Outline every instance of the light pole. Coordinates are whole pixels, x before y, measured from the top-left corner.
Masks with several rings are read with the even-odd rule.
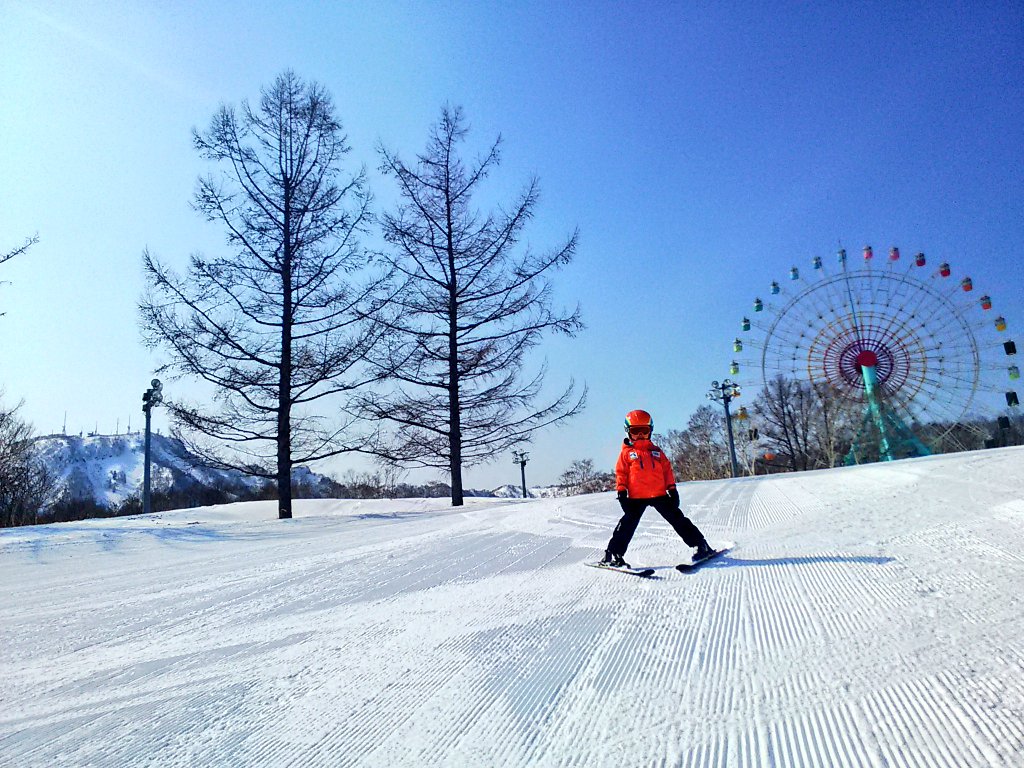
[[[143,514],[149,514],[151,510],[151,475],[150,471],[151,457],[151,411],[153,406],[162,402],[162,383],[157,379],[152,379],[150,388],[143,395],[143,410],[145,414],[144,459],[143,506]]]
[[[528,461],[529,453],[524,451],[513,451],[513,463],[519,465],[521,469],[521,477],[523,498],[528,498],[525,474],[525,467]]]
[[[733,432],[732,428],[729,404],[734,397],[738,396],[738,386],[726,378],[721,382],[714,380],[711,389],[706,395],[708,399],[722,402],[724,408],[731,462],[731,473],[733,478],[738,477],[738,471]]]

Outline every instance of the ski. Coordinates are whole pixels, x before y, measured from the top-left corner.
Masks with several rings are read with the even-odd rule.
[[[654,575],[656,569],[650,568],[631,568],[617,567],[597,562],[586,562],[585,565],[604,570],[615,571],[626,574],[648,578]]]
[[[699,560],[688,563],[682,563],[675,566],[678,571],[683,572],[693,572],[707,562],[731,551],[732,547],[726,547],[715,551],[711,554]]]

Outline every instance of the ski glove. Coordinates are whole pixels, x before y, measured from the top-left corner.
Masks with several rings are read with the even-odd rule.
[[[627,490],[619,490],[617,493],[617,499],[624,513],[627,511]]]
[[[672,487],[668,489],[668,494],[678,509],[680,506],[680,498],[679,493],[676,487]]]

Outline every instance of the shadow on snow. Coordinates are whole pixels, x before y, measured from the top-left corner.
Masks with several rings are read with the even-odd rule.
[[[827,563],[843,563],[865,565],[884,565],[894,562],[896,558],[885,556],[848,555],[826,555],[788,556],[772,558],[748,558],[736,557],[727,554],[719,557],[714,561],[701,565],[700,569],[707,569],[736,566],[745,567],[759,567],[779,565],[809,565]]]

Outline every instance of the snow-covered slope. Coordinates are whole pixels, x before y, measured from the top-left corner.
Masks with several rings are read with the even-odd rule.
[[[456,510],[441,500],[298,502],[296,520],[276,521],[272,502],[0,531],[0,681],[0,761],[10,765],[311,766],[708,766],[751,768],[766,766],[1021,766],[1024,745],[1024,449],[1015,448],[766,478],[688,484],[682,491],[688,512],[714,542],[737,541],[734,551],[691,575],[673,570],[687,550],[653,511],[643,521],[626,559],[658,569],[653,581],[580,567],[603,547],[618,516],[613,494],[534,500],[472,499]]]

